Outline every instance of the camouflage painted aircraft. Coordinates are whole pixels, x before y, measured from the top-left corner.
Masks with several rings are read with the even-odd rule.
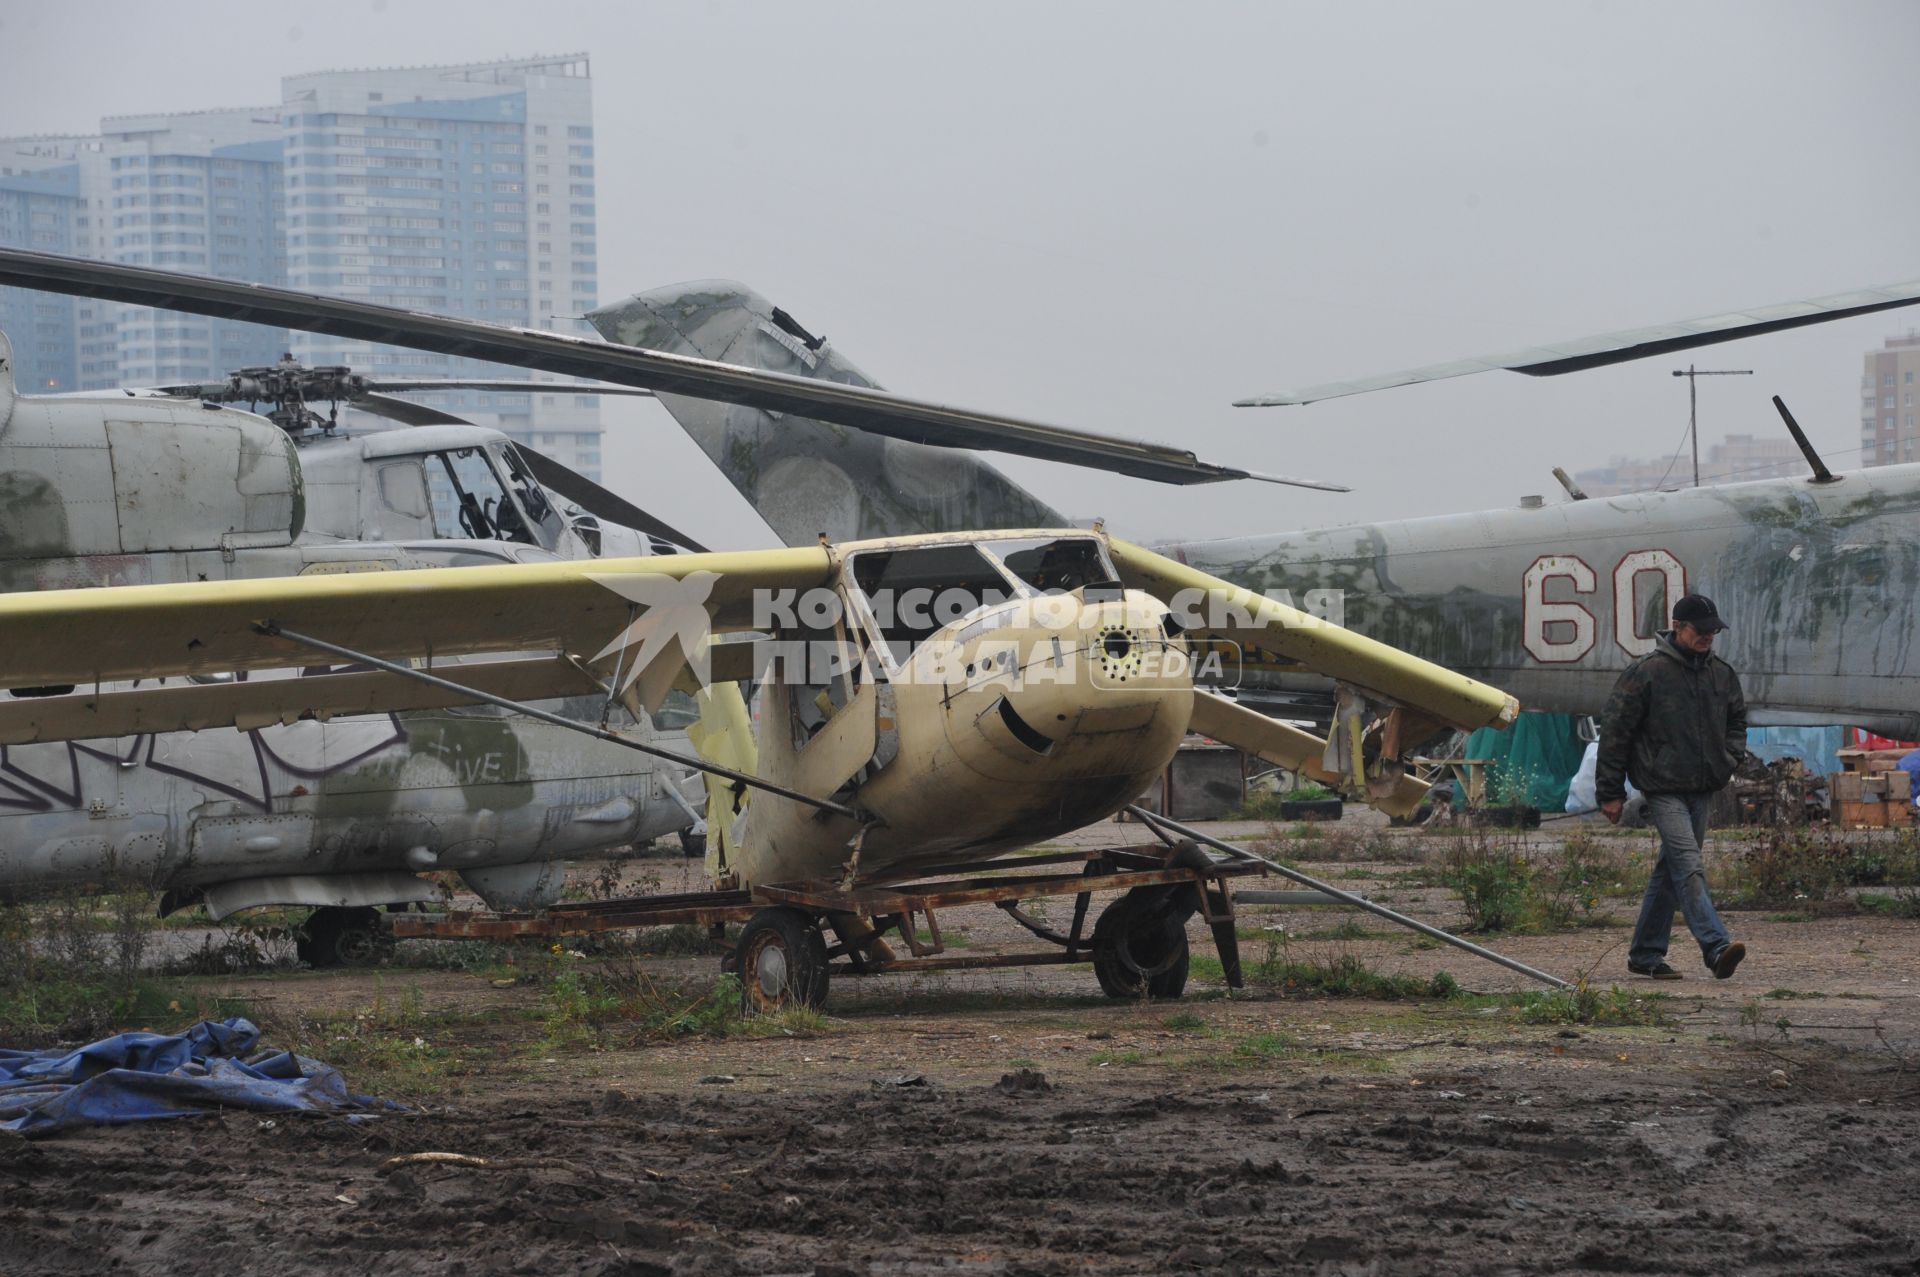
[[[1920,463],[1803,479],[1775,479],[1676,491],[1156,546],[1165,554],[1255,590],[1302,603],[1339,592],[1343,624],[1383,642],[1512,690],[1529,710],[1596,714],[1623,664],[1650,650],[1672,602],[1692,589],[1714,596],[1733,628],[1724,638],[1725,654],[1742,672],[1755,725],[1851,723],[1911,739],[1920,727]],[[913,446],[800,419],[664,393],[658,397],[705,453],[789,545],[817,536],[855,537],[1061,522],[1057,511],[970,453]],[[875,384],[844,356],[743,284],[709,281],[648,291],[589,316],[608,340],[847,384]],[[1920,302],[1920,286],[1904,285],[1652,328],[1253,400],[1249,404],[1299,403],[1497,367],[1548,375]],[[1272,703],[1323,716],[1329,697],[1325,680],[1257,659],[1247,670],[1246,687]]]
[[[136,709],[86,739],[53,741],[37,719],[46,689],[14,685],[0,700],[18,714],[0,740],[0,894],[17,897],[86,884],[133,881],[163,889],[163,911],[200,901],[215,919],[257,905],[314,905],[302,951],[322,961],[364,944],[371,907],[439,899],[439,889],[416,871],[451,868],[495,907],[530,906],[558,897],[568,860],[695,826],[705,797],[691,769],[484,706],[305,718],[285,682],[231,685],[240,730],[180,732]],[[569,519],[533,472],[537,466],[608,514],[647,527],[647,519],[565,468],[519,449],[503,435],[404,400],[383,404],[363,384],[335,389],[386,414],[435,424],[349,438],[308,413],[313,369],[249,369],[244,397],[274,403],[272,421],[209,401],[232,397],[220,386],[176,388],[185,394],[17,395],[5,336],[0,334],[0,591],[350,573],[589,557],[606,544],[643,554],[650,539],[592,514]],[[688,720],[638,721],[584,676],[564,690],[574,713],[609,711],[618,729],[652,742]],[[145,680],[134,694],[164,705],[182,689]],[[523,679],[502,667],[475,677]]]
[[[385,572],[0,594],[0,686],[106,685],[135,678],[187,678],[186,685],[0,701],[0,735],[29,723],[40,739],[95,736],[99,724],[134,717],[169,730],[229,724],[286,706],[335,713],[480,701],[492,687],[461,685],[510,668],[518,697],[564,696],[584,675],[620,690],[637,713],[653,710],[672,687],[691,685],[707,702],[696,734],[710,774],[738,786],[717,837],[721,886],[765,888],[953,864],[1026,845],[1111,816],[1134,799],[1194,728],[1292,770],[1350,785],[1388,813],[1410,812],[1427,788],[1406,771],[1406,754],[1436,732],[1508,724],[1518,709],[1510,696],[1096,531],[1041,529],[993,535],[951,534],[759,551],[580,562],[525,562],[457,571]],[[1320,738],[1196,688],[1194,657],[1199,642],[1261,645],[1341,683],[1364,707],[1365,732]],[[856,950],[879,935],[856,911],[812,913],[770,903],[743,928],[739,963],[769,1000],[825,997],[825,921]],[[321,655],[368,668],[315,678],[199,683],[303,665]],[[235,831],[239,855],[299,817],[275,811]],[[1104,945],[1132,945],[1133,914],[1094,929],[1096,968]],[[748,725],[737,681],[760,682],[758,724]],[[536,654],[445,667],[444,659]],[[714,642],[742,632],[771,633],[765,640]],[[431,655],[432,674],[400,663]]]

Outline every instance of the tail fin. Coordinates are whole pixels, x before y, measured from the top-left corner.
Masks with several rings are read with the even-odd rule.
[[[661,393],[657,398],[787,545],[812,544],[821,533],[842,540],[953,530],[1063,526],[1067,520],[969,451],[914,443],[762,410]],[[877,386],[864,373],[787,314],[741,283],[709,280],[651,290],[592,312],[587,318],[606,340],[857,386]]]

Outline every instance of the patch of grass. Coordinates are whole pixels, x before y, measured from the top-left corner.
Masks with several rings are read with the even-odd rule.
[[[1123,1052],[1105,1051],[1096,1053],[1090,1058],[1095,1066],[1108,1065],[1137,1066],[1145,1063],[1145,1057],[1142,1052],[1135,1050]]]
[[[1863,910],[1897,919],[1920,919],[1920,891],[1906,889],[1890,893],[1861,893],[1854,902]]]
[[[1356,918],[1348,917],[1333,926],[1309,932],[1301,933],[1298,938],[1305,940],[1319,941],[1336,940],[1358,940],[1372,938],[1385,934],[1369,931]]]
[[[1380,973],[1368,968],[1356,954],[1344,953],[1329,959],[1302,960],[1284,956],[1281,949],[1258,961],[1243,962],[1242,973],[1248,985],[1301,996],[1340,997],[1392,1000],[1454,997],[1460,988],[1450,975],[1442,971],[1430,979]],[[1195,954],[1190,960],[1191,976],[1217,982],[1225,979],[1219,959]]]
[[[946,950],[963,950],[971,947],[972,942],[969,935],[964,930],[957,928],[948,928],[942,931],[941,939]],[[934,938],[929,928],[916,928],[916,938],[923,946],[932,944]]]
[[[632,962],[565,971],[553,979],[545,994],[544,1022],[546,1048],[582,1047],[600,1049],[685,1037],[788,1036],[827,1032],[831,1022],[817,1010],[797,1006],[772,1015],[747,1016],[738,976],[724,974],[706,988],[658,983]]]
[[[1613,919],[1602,909],[1606,898],[1628,893],[1632,854],[1615,844],[1601,842],[1582,829],[1565,836],[1556,852],[1533,852],[1524,836],[1477,827],[1450,845],[1442,856],[1437,880],[1457,892],[1468,915],[1468,930],[1483,932],[1554,931],[1581,926],[1605,925]]]
[[[1162,1021],[1162,1027],[1174,1032],[1189,1032],[1207,1028],[1207,1022],[1201,1017],[1190,1012],[1180,1012]]]
[[[1528,1024],[1606,1026],[1660,1025],[1666,1022],[1663,995],[1638,993],[1615,986],[1602,990],[1583,982],[1572,988],[1520,994],[1515,1003],[1520,1020]]]
[[[1893,898],[1913,901],[1911,916],[1920,916],[1920,833],[1908,828],[1890,836],[1876,832],[1792,826],[1763,829],[1754,837],[1733,844],[1733,856],[1719,869],[1725,895],[1736,905],[1783,908],[1801,913],[1822,902],[1842,899],[1851,887],[1894,887]],[[1722,837],[1718,846],[1724,850],[1731,840]]]
[[[1211,1070],[1228,1071],[1265,1066],[1291,1061],[1298,1061],[1320,1067],[1331,1067],[1367,1072],[1391,1071],[1391,1063],[1385,1057],[1368,1052],[1339,1048],[1321,1048],[1301,1043],[1290,1034],[1269,1031],[1250,1035],[1235,1042],[1228,1051],[1190,1058],[1187,1066]]]
[[[145,967],[157,924],[152,895],[141,882],[130,879],[113,881],[105,894],[66,893],[49,900],[0,907],[0,1040],[12,1047],[29,1048],[90,1041],[129,1028],[179,1028],[196,1019],[246,1013],[240,1002],[204,994],[183,983],[154,976]]]
[[[1296,1045],[1292,1036],[1277,1032],[1267,1032],[1253,1035],[1236,1044],[1231,1053],[1236,1057],[1251,1061],[1269,1060],[1288,1056],[1296,1052]]]

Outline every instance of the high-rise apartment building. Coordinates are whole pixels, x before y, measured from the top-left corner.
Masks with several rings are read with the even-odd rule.
[[[280,239],[280,111],[270,107],[103,119],[101,138],[78,152],[80,202],[75,252],[103,260],[274,284],[286,282]],[[273,362],[285,350],[285,334],[261,326],[80,298],[75,309],[79,388],[92,389],[216,380],[232,369]]]
[[[1887,339],[1883,349],[1866,353],[1861,386],[1861,464],[1871,466],[1920,460],[1920,407],[1916,407],[1916,374],[1920,374],[1920,334],[1911,333],[1906,336]]]
[[[0,244],[58,253],[78,253],[76,233],[85,229],[88,219],[80,212],[78,152],[89,140],[69,137],[33,137],[0,141]],[[0,288],[0,331],[7,334],[14,348],[17,379],[22,386],[48,394],[78,388],[73,298],[13,288]]]
[[[459,66],[327,72],[284,80],[287,278],[297,288],[518,326],[583,331],[578,316],[597,304],[597,209],[589,63],[584,54]],[[502,429],[594,478],[600,467],[598,404],[555,379],[554,392],[523,396],[442,391],[425,398],[461,416]],[[349,365],[377,376],[528,377],[528,373],[470,361],[317,335],[295,334],[292,350],[307,363]]]
[[[0,139],[0,243],[303,289],[527,327],[585,331],[578,317],[597,303],[597,206],[589,63],[584,54],[455,66],[324,72],[286,78],[280,106],[104,119],[98,137]],[[598,402],[557,378],[432,354],[16,289],[0,289],[0,325],[14,341],[23,384],[61,390],[216,380],[234,368],[271,362],[285,349],[311,364],[345,364],[374,375],[551,380],[554,390],[525,396],[442,391],[425,398],[461,416],[499,428],[597,479],[600,463]]]

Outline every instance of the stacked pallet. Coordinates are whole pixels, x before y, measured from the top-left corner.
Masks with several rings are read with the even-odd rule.
[[[1834,824],[1844,828],[1903,828],[1913,823],[1915,812],[1910,796],[1911,783],[1908,774],[1897,769],[1898,760],[1908,751],[1845,749],[1838,754],[1843,770],[1829,776],[1829,796]]]

